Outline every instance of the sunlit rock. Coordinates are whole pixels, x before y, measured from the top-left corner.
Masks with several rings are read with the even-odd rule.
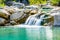
[[[56,7],[55,9],[51,10],[51,12],[50,12],[53,17],[54,15],[54,25],[60,25],[60,7]]]
[[[11,15],[10,14],[10,19],[11,21],[15,21],[17,23],[20,21],[18,20],[23,21],[20,19],[24,18],[24,12],[23,11],[19,11],[15,13]]]
[[[24,11],[26,14],[33,15],[35,14],[38,13],[38,6],[30,5],[32,6],[26,6],[24,9],[26,10]]]
[[[30,6],[26,6],[24,9],[34,10],[38,10],[39,6],[31,5]]]
[[[31,10],[30,13],[30,15],[33,15],[38,13],[38,10]]]
[[[13,14],[15,12],[14,7],[11,7],[5,6],[4,9],[11,14]]]
[[[5,10],[4,9],[0,9],[0,17],[2,17],[8,19],[10,14]]]

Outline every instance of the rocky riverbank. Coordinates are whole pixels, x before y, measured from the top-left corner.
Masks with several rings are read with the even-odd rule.
[[[0,8],[0,26],[20,25],[19,24],[24,24],[29,16],[31,16],[31,15],[36,15],[39,14],[39,15],[43,13],[45,14],[47,14],[47,13],[45,13],[41,11],[41,6],[40,5],[29,5],[29,6],[24,6],[22,4],[19,4],[21,6],[17,7],[18,5],[17,6],[6,6],[4,8]],[[47,19],[46,18],[44,20],[46,19],[47,21],[50,21],[48,23],[55,20],[53,20],[53,16],[50,15],[50,14],[48,14],[48,17],[50,17],[50,18],[47,18]],[[46,22],[43,25],[47,25]],[[33,17],[33,16],[32,17]],[[52,18],[52,19],[51,18]],[[48,19],[48,20],[47,20]],[[50,19],[51,19],[51,20]]]

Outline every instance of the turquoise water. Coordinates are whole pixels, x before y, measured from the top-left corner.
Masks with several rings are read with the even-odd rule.
[[[54,8],[47,8],[43,7],[42,10],[43,11],[47,13],[48,13]]]
[[[50,31],[48,28],[46,32],[46,28],[43,27],[39,28],[20,28],[8,27],[1,27],[0,30],[0,40],[60,40],[60,27],[56,27],[50,28]],[[51,31],[52,31],[52,32],[51,33]],[[49,36],[46,36],[47,35]]]

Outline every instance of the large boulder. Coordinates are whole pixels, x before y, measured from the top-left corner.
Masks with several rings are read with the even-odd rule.
[[[13,3],[12,7],[13,6],[14,6],[20,9],[25,7],[26,6],[22,3],[17,2]]]
[[[8,21],[3,18],[0,18],[0,26],[2,26],[6,24],[7,22]]]
[[[50,26],[54,25],[54,16],[48,15],[44,15],[46,16],[48,16],[43,19],[44,20],[44,24],[42,25],[46,26]]]
[[[0,17],[2,17],[8,19],[10,14],[5,10],[4,9],[0,9]]]
[[[17,23],[20,23],[19,20],[22,21],[21,18],[22,20],[25,16],[23,15],[25,15],[23,11],[21,11],[23,10],[19,11],[11,15],[10,14],[10,19],[13,24],[13,21]]]
[[[7,1],[4,3],[8,6],[10,6],[14,3],[16,2],[11,1]]]
[[[50,13],[53,17],[54,15],[54,25],[56,26],[60,26],[60,7],[56,7],[52,10],[51,11]]]
[[[30,6],[26,6],[24,9],[26,10],[24,12],[30,16],[30,15],[34,15],[34,14],[38,13],[38,8],[40,7],[32,5]]]
[[[15,11],[14,7],[5,6],[4,9],[11,14],[13,14]]]

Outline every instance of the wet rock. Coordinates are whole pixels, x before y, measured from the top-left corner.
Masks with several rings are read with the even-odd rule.
[[[49,15],[42,20],[46,21],[44,22],[44,26],[50,26],[54,24],[54,16]]]
[[[39,17],[43,15],[45,15],[41,23],[41,25],[46,26],[52,26],[54,23],[54,16],[50,15],[52,14],[41,12],[40,14],[36,15],[35,16]]]

